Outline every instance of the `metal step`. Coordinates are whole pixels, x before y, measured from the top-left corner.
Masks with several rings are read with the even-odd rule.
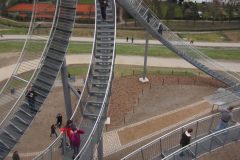
[[[19,130],[19,132],[20,130],[23,134],[24,132],[28,126],[30,124],[26,124],[21,121],[19,121],[19,119],[15,117],[9,121],[16,126]]]
[[[17,141],[16,137],[15,137],[6,130],[4,128],[3,131],[9,138],[10,139],[15,142],[17,142]]]
[[[75,15],[75,9],[73,8],[61,8],[59,13],[59,17],[60,17],[74,21]]]
[[[90,95],[99,96],[103,97],[104,95],[105,97],[106,88],[105,88],[91,87],[89,91]]]
[[[52,86],[51,85],[47,85],[46,83],[39,80],[36,80],[34,84],[35,84],[35,86],[41,89],[43,89],[47,91],[50,91]]]
[[[13,145],[14,147],[17,141],[11,138],[8,134],[4,133],[2,133],[1,136],[1,138],[5,144],[6,144],[10,147],[11,147],[12,149]]]
[[[29,125],[29,123],[23,119],[23,118],[18,115],[15,115],[15,116],[19,121],[25,125]]]
[[[62,62],[51,59],[49,57],[45,60],[44,65],[46,65],[48,67],[53,69],[54,70],[59,70],[60,66],[61,66]]]
[[[101,107],[102,106],[102,102],[92,101],[88,101],[87,104],[88,105],[96,106],[97,107]]]
[[[33,117],[33,115],[29,113],[29,109],[24,108],[21,106],[20,108],[19,106],[19,111],[20,111],[24,114],[30,118],[31,117]]]
[[[23,111],[19,111],[15,113],[16,117],[18,116],[20,118],[25,122],[22,123],[26,123],[24,124],[29,125],[31,123],[32,117],[28,116],[30,115],[26,115],[26,113],[21,112]]]
[[[70,23],[74,21],[70,21],[62,18],[59,18],[58,23],[56,27],[58,29],[59,29],[70,32],[72,31],[73,23]]]
[[[44,76],[40,75],[37,77],[37,80],[41,81],[49,85],[52,85],[53,84],[55,79],[50,79]]]
[[[15,127],[15,131],[16,129],[19,133],[23,134],[25,132],[22,130],[12,122],[10,120],[9,124],[10,122],[10,127],[11,125],[14,129]]]
[[[66,1],[61,1],[60,6],[63,8],[70,8],[75,9],[76,7],[76,3],[75,5],[76,1],[72,1],[68,0],[69,1],[64,0]]]
[[[101,54],[97,54],[96,53],[95,58],[106,60],[112,59],[112,55],[107,55]]]
[[[5,148],[9,150],[11,148],[9,146],[0,139],[0,144],[4,146]]]
[[[95,72],[102,73],[110,73],[111,69],[109,68],[95,67],[94,70]]]
[[[49,75],[55,76],[56,72],[58,72],[58,70],[51,68],[48,67],[48,66],[44,66],[42,67],[40,72],[42,72]]]
[[[110,61],[96,61],[95,63],[96,65],[105,66],[109,66],[110,65],[111,67],[112,62]]]

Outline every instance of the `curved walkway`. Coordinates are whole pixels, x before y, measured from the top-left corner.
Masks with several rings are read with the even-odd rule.
[[[191,45],[202,47],[234,47],[240,47],[240,43],[230,42],[193,42],[195,43]],[[0,37],[0,41],[9,40],[25,40],[26,38],[26,36],[24,35],[5,35],[2,37]],[[72,37],[71,36],[70,41],[81,42],[92,42],[93,40],[93,38],[89,37]],[[33,35],[32,38],[32,39],[37,40],[46,40],[49,38],[46,36]],[[131,40],[129,39],[127,43],[126,39],[118,38],[115,43],[126,44],[128,43],[131,44]],[[134,42],[134,44],[145,44],[145,40],[141,39],[135,39]],[[151,40],[153,39],[149,40],[149,44],[160,44],[162,43],[157,40]],[[186,41],[187,43],[189,42],[187,41]]]
[[[179,68],[197,68],[192,65],[184,60],[179,58],[168,58],[152,57],[148,57],[147,61],[147,65],[149,66],[156,67],[160,67]],[[143,66],[144,62],[144,57],[142,56],[125,56],[117,55],[116,58],[115,64],[132,65],[136,65]],[[66,60],[68,65],[75,64],[89,64],[90,58],[90,54],[82,54],[80,55],[75,54],[71,55],[67,55]],[[238,62],[227,61],[219,60],[219,64],[223,66],[230,71],[236,72],[240,72],[240,63]],[[16,65],[11,65],[0,68],[0,81],[7,79],[11,76],[12,73],[15,66]]]

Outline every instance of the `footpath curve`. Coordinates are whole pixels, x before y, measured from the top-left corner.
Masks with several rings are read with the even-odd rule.
[[[147,61],[147,65],[149,66],[156,67],[160,67],[179,68],[196,68],[189,63],[182,59],[178,58],[168,58],[152,57],[148,57]],[[144,57],[142,56],[125,56],[117,55],[116,58],[115,64],[130,65],[134,65],[143,66],[144,62]],[[90,58],[90,54],[83,54],[79,55],[75,54],[71,54],[66,56],[67,65],[76,64],[89,64]],[[219,64],[223,66],[227,69],[234,72],[240,72],[240,63],[238,62],[229,61],[223,60],[218,60]],[[0,81],[2,81],[9,78],[11,75],[15,66],[16,65],[11,65],[0,68]]]

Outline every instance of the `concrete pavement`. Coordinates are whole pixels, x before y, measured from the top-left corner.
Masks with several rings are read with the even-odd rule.
[[[170,58],[152,57],[148,57],[148,66],[156,67],[160,67],[179,68],[197,68],[192,65],[184,60],[179,58]],[[144,60],[143,56],[127,56],[117,55],[116,58],[115,64],[130,65],[134,65],[143,66]],[[66,60],[68,65],[75,64],[89,64],[90,60],[90,54],[86,54],[82,55],[83,54],[79,55],[68,55],[66,56]],[[218,61],[218,63],[226,69],[230,71],[236,72],[240,72],[240,63],[236,62],[228,61],[224,61]],[[15,66],[16,65],[9,65],[11,66],[7,66],[0,68],[0,81],[7,79],[11,76],[12,73]]]
[[[240,47],[240,43],[221,42],[194,42],[193,46],[206,47]],[[3,35],[3,37],[0,37],[0,41],[11,40],[24,40],[26,39],[26,35]],[[81,42],[89,42],[89,43],[93,41],[93,38],[89,37],[72,37],[71,36],[70,41]],[[48,36],[31,35],[33,36],[31,38],[35,40],[47,40]],[[116,43],[123,44],[131,44],[131,43],[130,39],[127,43],[126,39],[117,38]],[[145,44],[145,40],[141,39],[135,39],[134,42],[134,44]],[[158,44],[163,45],[157,40],[149,40],[149,44],[160,45]],[[185,42],[189,43],[188,41]]]

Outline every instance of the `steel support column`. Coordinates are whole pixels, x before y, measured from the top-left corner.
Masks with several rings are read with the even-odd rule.
[[[149,35],[146,31],[145,40],[145,45],[144,60],[144,66],[143,77],[139,78],[139,82],[140,81],[144,83],[149,81],[147,77],[146,78],[147,72],[147,59],[148,51],[149,39]]]
[[[61,68],[61,75],[63,87],[64,96],[65,106],[66,111],[67,119],[70,119],[72,115],[72,107],[71,102],[70,89],[68,83],[68,76],[66,63],[66,59],[64,59],[63,64]]]
[[[101,136],[101,138],[99,142],[98,149],[98,160],[103,160],[103,136]]]

